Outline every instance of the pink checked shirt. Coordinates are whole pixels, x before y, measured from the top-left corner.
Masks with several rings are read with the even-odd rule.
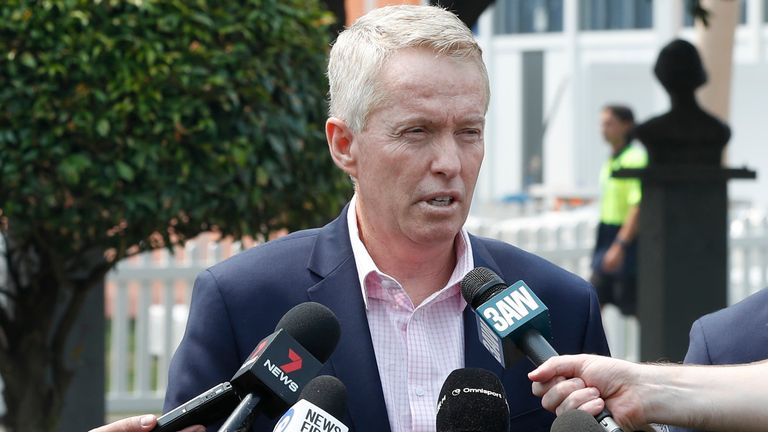
[[[467,304],[461,295],[458,283],[474,266],[472,252],[466,230],[462,229],[455,243],[457,264],[446,286],[426,299],[422,304],[415,307],[399,282],[379,270],[360,239],[355,208],[357,198],[353,196],[347,216],[350,237],[359,277],[379,373],[392,432],[434,432],[438,394],[444,381],[453,370],[464,367],[463,310]]]

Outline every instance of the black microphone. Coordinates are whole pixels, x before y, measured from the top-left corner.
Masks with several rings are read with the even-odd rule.
[[[460,283],[463,297],[476,312],[479,336],[482,343],[488,350],[506,369],[524,355],[535,365],[539,367],[546,359],[559,355],[547,340],[551,338],[551,325],[547,308],[522,279],[509,287],[493,270],[482,267],[478,267],[469,272]],[[612,418],[608,410],[604,409],[596,418],[606,432],[623,432]]]
[[[338,419],[345,417],[347,394],[346,387],[337,377],[323,375],[315,378],[306,384],[299,397],[299,401],[290,408],[277,423],[272,432],[348,432],[348,427]]]
[[[218,421],[236,410],[244,422],[257,409],[270,417],[276,417],[297,400],[302,387],[317,373],[336,347],[340,334],[340,328],[338,320],[331,310],[319,303],[307,302],[293,307],[278,322],[275,332],[260,341],[247,360],[229,381],[218,385],[186,402],[158,418],[154,432],[174,432],[195,424],[208,424]]]
[[[439,394],[437,407],[436,432],[509,432],[509,410],[503,385],[493,373],[484,369],[476,368],[463,368],[455,370],[449,374],[444,383]]]
[[[602,428],[593,416],[586,412],[581,410],[570,410],[557,417],[553,423],[550,432],[603,432]]]

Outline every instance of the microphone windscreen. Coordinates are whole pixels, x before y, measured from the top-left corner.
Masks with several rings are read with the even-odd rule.
[[[345,385],[337,378],[329,375],[321,375],[314,378],[306,384],[300,394],[299,399],[304,399],[316,406],[324,410],[335,418],[340,420],[344,418],[347,402],[347,393]]]
[[[466,302],[475,308],[484,303],[494,295],[508,286],[503,281],[497,274],[491,270],[483,267],[478,267],[473,269],[464,276],[460,283],[462,294]]]
[[[604,432],[602,428],[594,417],[582,410],[570,410],[557,417],[553,423],[550,430],[552,432]]]
[[[453,371],[446,379],[439,394],[436,421],[436,432],[509,432],[509,410],[503,385],[500,381],[492,372],[477,368],[461,368]]]
[[[284,314],[276,326],[276,331],[282,328],[319,361],[325,363],[336,347],[340,336],[340,326],[337,318],[333,312],[325,306],[314,302],[306,302],[297,305]]]

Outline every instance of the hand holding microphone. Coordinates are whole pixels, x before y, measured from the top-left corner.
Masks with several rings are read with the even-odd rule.
[[[522,281],[509,286],[494,272],[486,268],[478,267],[469,272],[461,282],[462,295],[475,311],[477,315],[478,331],[482,343],[489,351],[506,369],[524,355],[535,365],[539,366],[548,359],[559,355],[546,339],[551,338],[550,322],[547,308],[528,286]],[[608,409],[604,409],[595,416],[605,432],[622,432],[621,428],[614,422]]]

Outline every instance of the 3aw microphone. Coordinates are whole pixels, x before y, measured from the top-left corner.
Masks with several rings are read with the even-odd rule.
[[[343,418],[346,410],[346,403],[347,395],[346,388],[342,382],[335,377],[324,375],[312,379],[302,390],[299,401],[290,408],[282,417],[274,428],[272,432],[348,432],[348,427],[338,419]]]
[[[317,373],[336,347],[340,334],[340,328],[337,318],[330,309],[318,303],[306,302],[293,307],[278,322],[275,332],[260,341],[246,361],[229,381],[218,385],[188,401],[158,418],[154,432],[174,432],[195,424],[205,425],[219,421],[231,413],[239,415],[239,421],[250,423],[257,410],[275,418],[297,400],[302,387]],[[233,418],[227,427],[240,427]]]
[[[446,379],[439,393],[436,420],[436,432],[509,432],[509,409],[503,385],[493,373],[484,369],[476,368],[463,368],[452,371]]]
[[[507,369],[524,354],[535,365],[539,367],[546,359],[559,355],[547,340],[551,338],[551,326],[547,307],[522,280],[509,286],[492,270],[480,266],[470,271],[462,280],[460,284],[463,297],[476,312],[479,336],[483,346]],[[604,409],[596,418],[605,432],[622,432],[621,428],[615,423],[608,410]]]

